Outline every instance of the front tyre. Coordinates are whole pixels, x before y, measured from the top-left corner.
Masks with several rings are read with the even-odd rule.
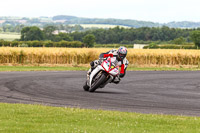
[[[85,91],[89,91],[89,87],[90,88],[87,84],[87,80],[83,86],[83,88]]]
[[[93,82],[90,89],[89,88],[89,92],[94,92],[105,80],[107,75],[105,74],[107,73],[102,73],[100,77],[100,78]]]

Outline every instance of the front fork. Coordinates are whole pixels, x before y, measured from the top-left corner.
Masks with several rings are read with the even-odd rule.
[[[91,86],[89,85],[90,81],[91,68],[90,68],[87,73],[87,80],[86,81],[88,86]]]
[[[104,84],[103,84],[99,87],[102,88],[107,85],[107,84],[112,82],[113,78],[113,76],[111,76],[108,74],[106,78],[107,79]]]

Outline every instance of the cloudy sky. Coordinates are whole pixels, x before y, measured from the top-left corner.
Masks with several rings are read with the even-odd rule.
[[[129,19],[142,20],[146,21],[161,22],[163,23],[173,21],[189,21],[200,22],[200,7],[199,9],[200,4],[200,0],[2,0],[0,4],[1,4],[0,11],[0,16],[19,16],[30,17],[49,16],[49,17],[57,15],[71,15],[80,17],[99,18],[110,18]]]

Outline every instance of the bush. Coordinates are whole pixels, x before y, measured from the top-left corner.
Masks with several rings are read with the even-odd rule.
[[[149,45],[150,46],[145,46],[144,49],[197,49],[197,47],[193,45],[172,45],[168,44],[170,45],[158,45],[154,46],[153,44],[153,46]]]
[[[123,46],[127,48],[133,48],[133,44],[126,44],[128,45],[120,44],[95,44],[94,47],[97,48],[120,48],[118,47]]]
[[[160,47],[156,44],[154,43],[150,43],[152,44],[148,44],[150,45],[148,47],[151,49]]]
[[[83,47],[83,43],[79,41],[62,41],[58,42],[46,41],[8,41],[0,40],[0,46],[18,47],[71,47],[74,48],[72,47],[80,48],[78,47]]]
[[[18,46],[20,47],[28,47],[28,44],[23,43]]]

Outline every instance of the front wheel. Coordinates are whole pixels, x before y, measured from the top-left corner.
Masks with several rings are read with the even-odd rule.
[[[93,82],[90,89],[89,88],[89,92],[94,92],[105,80],[107,75],[105,74],[107,73],[102,73],[100,77],[100,78]]]
[[[83,86],[83,88],[85,91],[89,91],[89,87],[90,88],[87,84],[87,80]]]

